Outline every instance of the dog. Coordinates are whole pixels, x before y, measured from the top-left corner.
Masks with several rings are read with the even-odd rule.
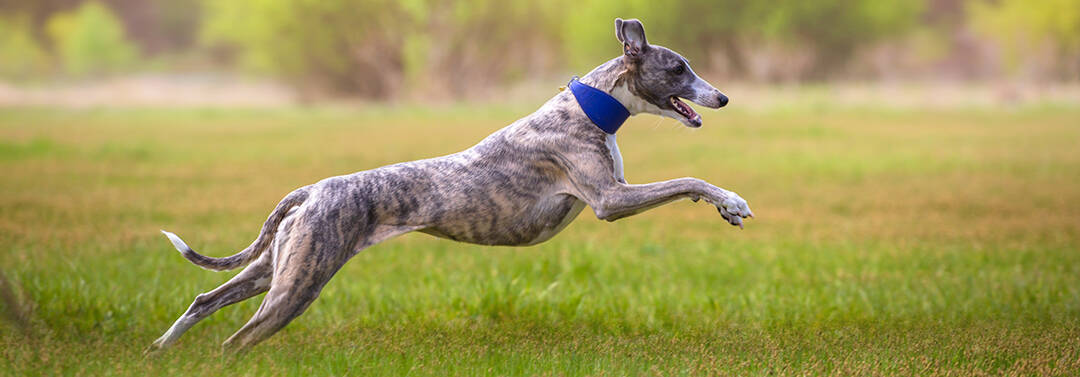
[[[148,353],[171,346],[188,329],[220,308],[267,292],[254,316],[221,346],[226,354],[241,352],[273,335],[306,310],[334,274],[353,256],[365,248],[404,233],[418,231],[454,241],[488,245],[524,246],[544,242],[565,228],[588,205],[599,219],[614,221],[678,199],[704,200],[715,206],[728,223],[742,227],[744,218],[753,217],[746,201],[732,192],[691,177],[646,184],[628,184],[624,178],[622,161],[614,132],[629,115],[647,113],[673,118],[694,129],[702,125],[701,117],[681,98],[715,110],[726,105],[729,98],[692,72],[686,59],[667,48],[648,44],[641,21],[615,19],[616,36],[625,53],[597,67],[529,115],[492,134],[465,151],[441,157],[396,164],[326,179],[287,194],[270,214],[254,243],[235,255],[216,259],[198,254],[173,233],[162,231],[187,260],[206,269],[220,271],[248,267],[215,290],[198,295],[183,315],[147,349]]]

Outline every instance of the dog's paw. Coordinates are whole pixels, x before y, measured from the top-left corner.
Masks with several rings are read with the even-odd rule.
[[[148,358],[160,354],[168,346],[165,342],[163,338],[158,338],[149,346],[143,351],[143,356]]]
[[[743,228],[743,218],[753,218],[753,214],[746,201],[733,192],[727,191],[722,199],[715,203],[713,203],[717,208],[722,217],[731,224]]]
[[[143,358],[149,358],[155,356],[161,352],[163,348],[158,342],[154,342],[154,343],[147,347],[143,352]]]

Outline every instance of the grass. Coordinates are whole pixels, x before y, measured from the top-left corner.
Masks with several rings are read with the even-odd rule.
[[[597,221],[588,210],[569,228],[549,242],[529,248],[480,248],[413,233],[371,248],[348,263],[304,315],[241,359],[222,359],[218,345],[249,318],[260,302],[257,298],[223,309],[188,332],[174,350],[145,360],[140,351],[165,330],[198,293],[212,289],[234,274],[203,271],[182,259],[156,230],[175,230],[199,251],[218,256],[231,254],[251,241],[269,210],[291,189],[334,175],[461,150],[528,111],[528,107],[418,109],[407,107],[376,107],[354,110],[101,110],[0,109],[0,267],[15,288],[18,304],[5,303],[5,313],[26,313],[28,327],[0,321],[0,373],[95,375],[665,375],[1074,375],[1080,368],[1080,173],[1080,109],[1065,106],[908,112],[888,109],[811,107],[749,112],[732,109],[706,113],[704,129],[692,131],[648,115],[633,119],[619,135],[629,180],[636,183],[692,175],[742,194],[757,214],[744,231],[728,226],[707,206],[683,201],[614,223]]]

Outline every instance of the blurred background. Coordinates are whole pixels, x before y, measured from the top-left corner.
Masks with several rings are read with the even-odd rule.
[[[366,101],[487,101],[499,99],[535,100],[546,97],[572,74],[581,74],[622,52],[613,35],[613,17],[638,18],[644,22],[650,42],[672,48],[688,57],[697,71],[723,90],[744,89],[731,95],[737,103],[761,105],[778,99],[776,88],[811,88],[827,82],[837,92],[834,99],[920,105],[960,102],[995,104],[1034,100],[1075,101],[1080,70],[1080,0],[785,0],[754,2],[733,0],[641,1],[361,0],[0,0],[0,104],[76,105],[140,104],[163,105],[271,105],[344,99]]]

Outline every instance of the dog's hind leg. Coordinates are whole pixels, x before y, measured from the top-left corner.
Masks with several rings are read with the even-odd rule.
[[[277,258],[272,285],[254,316],[240,329],[223,343],[222,347],[226,354],[235,353],[245,350],[271,336],[305,311],[318,296],[325,285],[354,253],[347,250],[344,244],[336,242],[316,242],[310,233],[291,239],[282,246]]]
[[[265,253],[234,277],[214,290],[198,295],[184,314],[177,319],[169,329],[146,349],[147,354],[168,347],[177,341],[182,334],[198,322],[221,308],[244,300],[267,291],[270,287],[273,274],[270,253]]]

